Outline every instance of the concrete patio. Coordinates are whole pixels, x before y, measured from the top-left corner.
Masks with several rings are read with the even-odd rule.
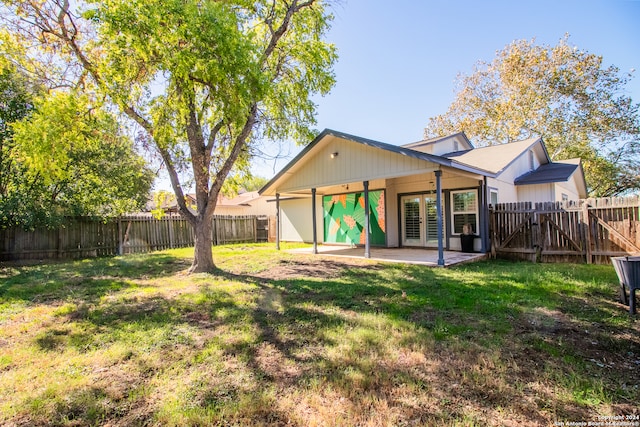
[[[434,267],[438,267],[438,251],[434,249],[410,248],[371,248],[371,260],[386,262],[424,265]],[[325,256],[339,257],[359,259],[364,259],[364,248],[360,247],[355,248],[347,246],[325,245],[318,245],[318,254]],[[445,251],[444,254],[445,267],[466,263],[478,261],[486,258],[487,254],[477,253],[466,253],[454,251]],[[291,253],[301,253],[308,254],[312,253],[312,248],[307,247],[288,250]]]

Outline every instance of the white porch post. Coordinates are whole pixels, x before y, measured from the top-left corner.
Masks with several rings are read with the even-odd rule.
[[[364,193],[364,201],[365,217],[364,228],[363,232],[365,233],[365,249],[364,258],[370,258],[370,223],[369,200],[369,181],[363,181]]]
[[[312,220],[313,242],[313,248],[312,252],[313,254],[317,254],[318,253],[317,244],[317,235],[316,212],[316,188],[312,188],[311,190],[312,196]]]
[[[280,194],[276,192],[276,245],[276,249],[280,251]]]
[[[441,183],[441,179],[442,171],[440,170],[435,171],[436,183],[436,197],[437,219],[438,241],[438,266],[445,266],[444,254],[443,233],[443,215],[442,206]]]

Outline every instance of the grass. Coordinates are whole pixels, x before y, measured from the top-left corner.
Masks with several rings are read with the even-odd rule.
[[[193,251],[182,249],[151,254],[32,266],[3,265],[0,269],[0,425],[294,425],[370,426],[391,425],[547,425],[562,421],[598,421],[597,416],[638,414],[637,403],[640,399],[640,325],[616,300],[617,278],[611,266],[485,262],[444,269],[356,260],[348,261],[278,252],[269,245],[238,245],[213,248],[218,270],[211,274],[185,275]]]

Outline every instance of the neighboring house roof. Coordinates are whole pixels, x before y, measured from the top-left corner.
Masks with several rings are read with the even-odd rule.
[[[546,157],[546,161],[542,161],[543,164],[550,162],[548,155],[540,138],[531,138],[525,140],[504,144],[477,148],[460,152],[447,154],[446,157],[467,165],[480,168],[497,175],[503,172],[510,164],[536,144],[540,144],[544,151],[544,157]]]
[[[580,159],[571,159],[568,160],[549,163],[542,165],[536,170],[523,175],[515,179],[514,184],[519,185],[539,184],[568,181],[573,173],[580,168]]]
[[[261,196],[255,191],[251,192],[245,192],[238,195],[232,199],[227,198],[221,194],[218,197],[217,207],[242,207],[251,206],[249,202]]]

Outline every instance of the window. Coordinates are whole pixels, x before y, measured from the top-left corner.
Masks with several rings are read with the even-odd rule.
[[[529,168],[532,172],[535,168],[535,159],[533,150],[529,150]]]
[[[563,202],[567,202],[569,199],[568,195],[563,193],[562,192],[561,197]]]
[[[489,192],[489,204],[495,207],[498,203],[498,190],[496,189],[490,189]]]
[[[468,190],[466,191],[456,191],[451,193],[453,233],[456,234],[463,234],[464,224],[470,224],[474,233],[477,233],[478,229],[478,205],[477,190]]]

